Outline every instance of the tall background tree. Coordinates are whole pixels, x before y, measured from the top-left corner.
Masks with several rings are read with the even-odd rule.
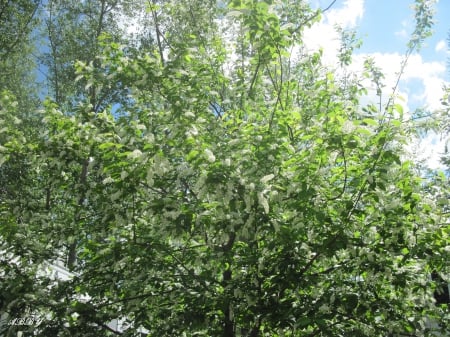
[[[38,12],[40,1],[28,0],[0,1],[0,146],[0,280],[0,315],[2,319],[6,310],[14,316],[20,315],[25,306],[22,296],[37,292],[34,286],[33,278],[35,267],[28,264],[28,250],[10,242],[14,241],[11,234],[13,230],[21,220],[18,215],[28,212],[31,205],[25,202],[34,191],[35,185],[33,181],[36,177],[33,173],[32,162],[25,151],[10,151],[11,148],[22,148],[37,141],[39,130],[39,119],[36,112],[39,105],[38,92],[34,71],[36,64],[32,55],[35,51],[33,40],[34,31],[39,23]],[[0,334],[4,335],[4,328],[1,327]]]

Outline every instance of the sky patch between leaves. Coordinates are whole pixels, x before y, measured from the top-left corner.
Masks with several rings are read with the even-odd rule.
[[[320,22],[305,31],[305,45],[309,50],[314,51],[322,48],[324,57],[324,63],[329,66],[334,67],[338,64],[338,51],[340,47],[340,38],[335,26],[356,31],[357,37],[361,38],[363,43],[360,49],[355,51],[349,70],[358,73],[362,72],[365,58],[371,57],[384,74],[384,86],[383,93],[384,101],[388,99],[396,82],[404,56],[407,42],[414,27],[413,12],[410,6],[412,2],[404,0],[393,1],[387,0],[376,1],[370,0],[347,0],[336,2],[331,9],[325,12]],[[403,106],[405,113],[405,119],[410,118],[416,109],[423,108],[427,111],[435,111],[441,108],[441,100],[444,94],[443,86],[450,83],[450,73],[447,67],[448,59],[450,55],[446,40],[450,25],[446,24],[445,19],[446,13],[450,13],[450,3],[446,1],[436,1],[435,6],[436,11],[433,37],[426,40],[421,52],[412,54],[407,65],[396,93],[402,99],[397,102]],[[429,168],[441,168],[439,158],[445,148],[445,140],[435,133],[430,133],[410,146],[409,150],[412,156],[424,161]],[[313,8],[325,8],[330,4],[330,0],[311,0]],[[374,94],[373,101],[379,100]]]

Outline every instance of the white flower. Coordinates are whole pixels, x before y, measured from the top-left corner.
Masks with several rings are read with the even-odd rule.
[[[110,177],[105,177],[107,178],[103,179],[103,181],[102,181],[104,185],[110,184],[114,182],[114,179]]]
[[[324,304],[321,305],[318,310],[319,310],[320,313],[328,313],[330,311],[330,307],[329,305],[324,303]]]
[[[128,156],[129,159],[135,159],[140,157],[141,155],[142,157],[142,152],[138,149],[136,149],[132,151]]]
[[[205,149],[205,152],[207,159],[210,163],[214,162],[216,158],[215,157],[212,151],[208,149]]]
[[[274,178],[274,174],[270,174],[268,175],[267,175],[261,178],[260,182],[264,184],[265,183],[266,183]]]
[[[187,136],[197,136],[198,134],[198,129],[194,126],[193,126],[186,132]]]
[[[257,194],[258,200],[260,205],[264,208],[264,211],[267,215],[269,212],[269,205],[268,201],[261,192]]]
[[[127,171],[123,170],[121,173],[121,178],[122,180],[126,178],[129,174]]]
[[[119,199],[120,198],[122,194],[121,190],[117,190],[116,192],[110,195],[111,201],[115,201]]]
[[[348,121],[345,121],[342,127],[342,132],[345,134],[351,134],[356,128],[353,122],[346,120]]]

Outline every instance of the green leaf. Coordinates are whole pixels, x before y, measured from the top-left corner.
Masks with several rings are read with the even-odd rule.
[[[366,124],[370,126],[378,126],[379,123],[376,120],[368,118],[364,118],[363,121]]]

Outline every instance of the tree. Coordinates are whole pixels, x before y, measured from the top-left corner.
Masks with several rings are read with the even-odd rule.
[[[37,87],[34,74],[35,64],[32,54],[35,50],[33,40],[33,31],[38,24],[37,13],[41,1],[23,0],[18,1],[1,1],[0,8],[0,122],[1,126],[0,139],[0,277],[0,315],[3,320],[4,311],[8,311],[14,315],[20,315],[25,306],[23,296],[40,293],[33,283],[34,266],[28,265],[27,251],[10,245],[13,229],[19,226],[13,213],[18,214],[29,211],[30,204],[25,205],[23,201],[33,195],[33,181],[36,177],[30,159],[24,151],[10,152],[11,148],[21,147],[37,142],[39,122],[36,111],[38,107]],[[4,327],[0,325],[0,334],[4,335]]]
[[[417,173],[413,162],[402,159],[402,149],[409,135],[402,122],[402,110],[393,97],[386,105],[361,106],[360,99],[367,91],[361,79],[349,80],[321,64],[321,52],[311,54],[302,48],[302,31],[321,16],[309,8],[307,2],[236,1],[212,3],[175,1],[149,4],[152,42],[132,50],[97,34],[95,40],[102,51],[92,64],[83,59],[75,65],[78,80],[90,85],[67,91],[65,101],[45,101],[43,137],[26,147],[8,142],[2,153],[26,152],[36,174],[32,183],[40,197],[24,216],[4,206],[3,211],[9,222],[1,234],[24,235],[29,244],[21,254],[30,253],[30,260],[39,261],[37,251],[56,254],[65,242],[74,242],[78,263],[72,265],[75,274],[70,281],[56,282],[43,299],[35,297],[30,303],[53,316],[39,328],[40,335],[80,336],[121,334],[105,324],[120,317],[128,328],[122,334],[135,336],[142,327],[152,336],[341,336],[346,335],[369,336],[426,335],[430,318],[445,319],[446,309],[434,306],[431,272],[445,268],[447,228],[441,225],[440,214],[424,189],[424,181]],[[121,116],[112,105],[92,104],[89,88],[101,88],[107,82],[125,89],[128,97],[120,101]],[[429,32],[430,9],[425,1],[416,1],[417,30],[407,52],[408,56]],[[341,54],[342,67],[347,64],[354,44],[350,33]],[[380,75],[373,62],[367,61],[365,75],[379,85]],[[431,252],[440,252],[440,259],[433,259]],[[14,228],[22,216],[21,231]]]
[[[33,121],[33,113],[37,106],[37,90],[35,82],[34,70],[35,66],[32,55],[35,49],[33,42],[33,31],[38,24],[37,13],[40,5],[40,1],[34,0],[19,0],[14,2],[8,1],[2,1],[0,5],[0,91],[4,92],[6,91],[15,96],[17,103],[25,121]]]
[[[124,16],[118,13],[119,9],[126,9],[127,4],[123,1],[59,1],[53,0],[46,3],[47,14],[44,34],[48,43],[48,52],[42,55],[42,64],[46,67],[48,76],[48,87],[54,102],[63,107],[64,113],[70,115],[79,114],[88,119],[88,115],[119,104],[126,99],[127,91],[120,83],[112,83],[106,78],[102,76],[102,69],[98,69],[103,47],[108,43],[116,43],[123,40],[123,33],[117,22]],[[90,150],[82,156],[67,157],[70,163],[70,169],[67,174],[71,176],[70,183],[77,192],[73,194],[75,202],[81,207],[85,200],[86,187]],[[77,259],[76,252],[76,226],[72,226],[72,234],[64,233],[65,238],[70,237],[66,243],[67,261],[69,269],[73,269]],[[93,69],[96,79],[95,86],[92,80],[84,80],[76,76],[76,66],[77,62]],[[67,202],[67,195],[60,195],[58,189],[53,190],[51,184],[45,188],[49,193],[48,199],[53,199],[55,206],[62,199]],[[69,212],[65,217],[73,217],[73,222],[78,223],[80,215],[79,211]],[[79,106],[80,102],[88,104],[80,110]]]

